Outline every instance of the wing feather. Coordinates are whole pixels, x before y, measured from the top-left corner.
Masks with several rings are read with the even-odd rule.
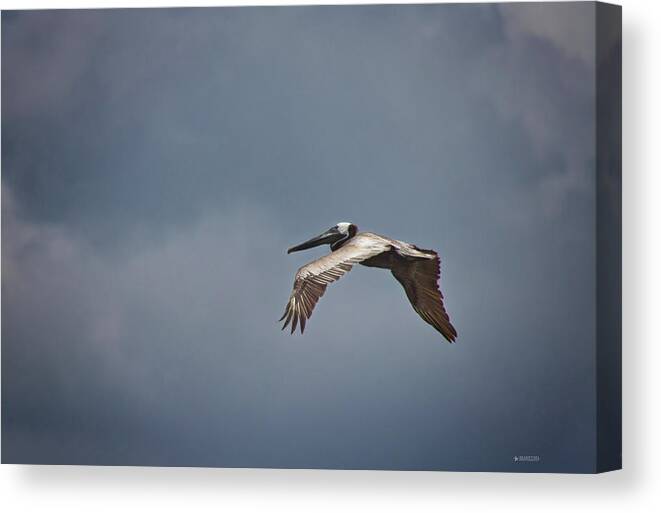
[[[314,261],[300,268],[296,274],[293,289],[283,315],[278,321],[284,320],[283,331],[291,322],[291,333],[293,334],[299,324],[301,333],[305,330],[307,320],[309,320],[318,301],[324,294],[328,285],[336,281],[350,271],[354,265],[385,251],[390,250],[390,246],[385,239],[378,237],[369,237],[359,234],[337,250]]]
[[[443,303],[443,295],[439,289],[438,282],[440,275],[440,260],[436,252],[428,250],[418,250],[428,254],[427,258],[418,258],[404,259],[391,269],[392,273],[404,288],[406,294],[414,309],[419,316],[443,335],[451,343],[455,341],[457,333],[449,318]]]

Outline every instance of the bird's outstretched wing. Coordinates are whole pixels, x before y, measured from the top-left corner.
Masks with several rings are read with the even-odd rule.
[[[420,317],[442,334],[450,343],[454,342],[457,336],[457,332],[451,323],[443,303],[443,296],[437,283],[440,276],[440,259],[434,251],[428,250],[421,250],[430,256],[424,259],[405,259],[400,261],[391,270],[392,274],[402,285],[411,304]]]
[[[315,306],[320,297],[324,294],[328,285],[336,281],[351,270],[352,266],[390,249],[388,241],[384,239],[366,238],[357,235],[339,249],[300,268],[296,274],[292,292],[283,315],[279,320],[285,320],[283,330],[291,323],[291,331],[293,335],[298,323],[303,334],[306,322],[310,317]]]

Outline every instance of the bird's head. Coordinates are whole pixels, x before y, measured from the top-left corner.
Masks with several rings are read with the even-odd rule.
[[[347,222],[341,222],[330,228],[321,234],[307,241],[292,247],[287,250],[287,254],[294,252],[312,248],[324,244],[329,244],[333,250],[337,249],[356,234],[358,230],[357,226],[355,224]]]

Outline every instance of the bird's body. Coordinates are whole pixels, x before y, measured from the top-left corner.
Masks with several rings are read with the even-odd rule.
[[[292,248],[288,252],[298,251],[323,244],[331,244],[331,253],[309,263],[300,268],[296,274],[293,289],[284,314],[280,320],[286,320],[283,329],[291,322],[291,333],[299,324],[302,334],[318,300],[325,292],[327,286],[346,274],[356,264],[372,267],[390,269],[393,275],[402,285],[411,304],[420,317],[435,328],[451,343],[456,339],[457,334],[449,319],[443,304],[443,296],[438,287],[438,281],[440,274],[440,259],[435,251],[421,249],[411,244],[369,232],[358,233],[357,227],[350,223],[340,223],[319,236]]]

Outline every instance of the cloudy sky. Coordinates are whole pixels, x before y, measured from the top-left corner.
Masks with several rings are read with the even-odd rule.
[[[2,12],[2,460],[6,462],[97,464],[580,471],[590,470],[594,453],[594,195],[594,6],[586,4],[393,6]],[[286,248],[340,221],[440,251],[443,289],[459,340],[451,346],[416,316],[389,272],[359,267],[327,291],[302,337],[280,332],[278,323],[298,267],[327,249],[285,255]],[[512,462],[515,455],[540,455],[536,468]]]

